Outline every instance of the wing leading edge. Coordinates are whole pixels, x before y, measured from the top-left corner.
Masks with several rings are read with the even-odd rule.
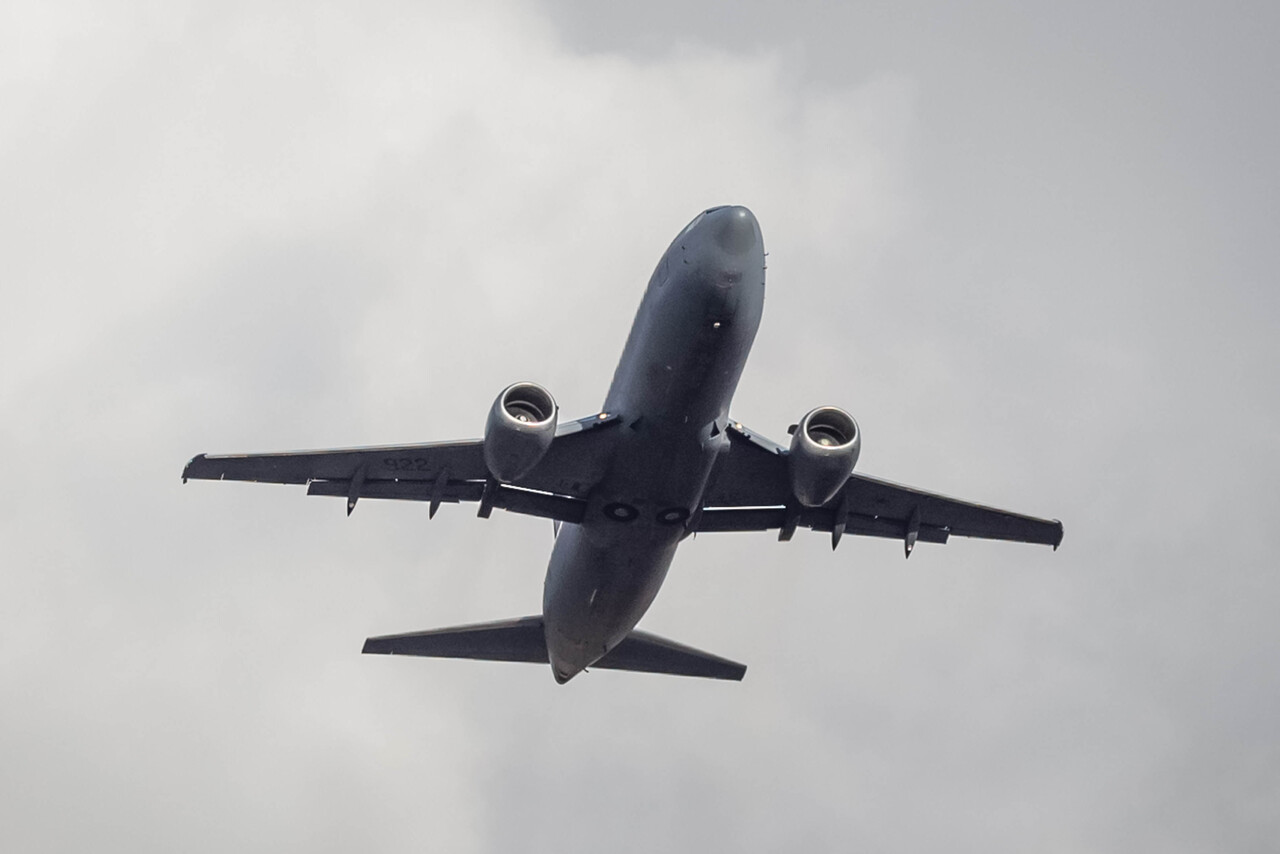
[[[752,433],[740,424],[729,425],[730,449],[716,466],[703,510],[696,522],[695,531],[779,530],[781,539],[787,539],[799,527],[831,533],[834,548],[844,533],[903,539],[908,557],[917,541],[945,543],[951,535],[1042,544],[1058,547],[1064,535],[1060,521],[1037,518],[952,498],[854,473],[843,488],[826,506],[811,508],[799,507],[792,501],[786,448]]]

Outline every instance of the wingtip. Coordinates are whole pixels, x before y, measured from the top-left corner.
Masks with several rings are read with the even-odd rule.
[[[206,458],[206,453],[200,453],[191,458],[185,466],[184,466],[182,474],[182,482],[185,484],[188,480],[190,476],[190,471],[193,465]]]
[[[1064,526],[1060,520],[1054,519],[1055,524],[1056,522],[1058,535],[1056,540],[1052,545],[1055,552],[1057,551],[1063,540],[1064,534]]]

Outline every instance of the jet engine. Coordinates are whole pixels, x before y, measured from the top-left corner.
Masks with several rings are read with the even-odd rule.
[[[485,462],[491,475],[499,481],[512,482],[522,477],[535,467],[548,450],[556,432],[558,408],[552,395],[540,385],[530,382],[521,382],[509,386],[498,395],[489,413],[485,429],[483,445]]]
[[[803,505],[809,507],[822,506],[836,495],[845,483],[853,469],[860,452],[861,436],[857,423],[849,413],[837,407],[821,407],[808,412],[793,430],[789,456],[791,484],[796,499]]]

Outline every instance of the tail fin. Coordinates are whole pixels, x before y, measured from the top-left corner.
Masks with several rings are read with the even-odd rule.
[[[362,649],[363,653],[542,663],[549,663],[541,615],[516,619],[405,634],[369,638]],[[743,679],[746,666],[642,631],[634,631],[593,666],[598,668],[670,674],[738,681]]]

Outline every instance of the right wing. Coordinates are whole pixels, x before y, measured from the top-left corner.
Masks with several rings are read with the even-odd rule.
[[[908,556],[916,541],[945,543],[950,535],[1045,544],[1057,548],[1064,534],[1060,521],[1036,518],[944,496],[855,473],[831,501],[819,508],[796,507],[792,494],[786,448],[754,434],[739,424],[729,424],[730,448],[715,467],[703,507],[693,528],[698,531],[738,531],[779,529],[784,540],[798,527],[832,533],[833,546],[844,533],[904,539]]]
[[[570,522],[581,521],[587,491],[603,476],[613,444],[613,430],[603,429],[619,422],[616,415],[600,415],[561,424],[546,455],[530,473],[513,484],[498,484],[489,478],[481,440],[244,455],[198,455],[186,465],[182,477],[186,479],[228,480],[308,485],[308,494],[347,497],[349,513],[360,497],[430,501],[432,516],[441,502],[480,501],[483,513],[493,507]]]

